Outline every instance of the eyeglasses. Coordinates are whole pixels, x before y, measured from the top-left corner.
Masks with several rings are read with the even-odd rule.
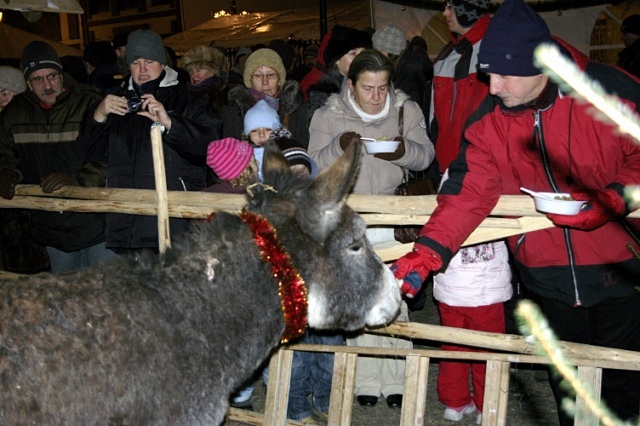
[[[449,11],[453,10],[452,9],[452,7],[451,3],[447,2],[446,2],[444,6],[444,10]]]
[[[50,82],[55,80],[62,74],[60,73],[52,73],[42,77],[44,76],[38,76],[30,78],[29,77],[29,81],[33,83],[42,84],[46,77],[46,80]]]
[[[266,78],[269,80],[274,80],[278,78],[278,74],[276,73],[271,73],[267,74],[253,74],[252,77],[254,80],[261,81],[265,78]]]

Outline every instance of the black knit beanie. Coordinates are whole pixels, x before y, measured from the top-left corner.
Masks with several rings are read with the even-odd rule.
[[[623,33],[629,33],[637,35],[640,35],[640,15],[636,14],[629,16],[623,20],[620,31]]]
[[[42,41],[33,41],[26,45],[23,51],[20,63],[21,68],[26,79],[35,71],[48,68],[54,69],[59,72],[63,72],[63,68],[62,63],[53,47]]]
[[[534,65],[533,60],[534,51],[539,44],[552,41],[547,24],[533,9],[522,0],[505,0],[499,7],[490,22],[478,52],[478,67],[480,71],[502,75],[521,76],[531,76],[541,74],[541,70]]]
[[[331,36],[329,40],[323,56],[327,68],[333,66],[336,61],[353,49],[360,48],[371,49],[373,46],[371,36],[367,33],[353,28],[336,25],[332,30]]]
[[[450,0],[452,7],[452,9],[456,16],[458,22],[462,27],[466,28],[470,27],[489,11],[490,0]]]

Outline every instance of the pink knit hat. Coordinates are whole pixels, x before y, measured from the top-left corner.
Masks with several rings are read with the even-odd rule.
[[[253,156],[253,148],[246,142],[238,140],[234,138],[229,137],[219,140],[213,141],[209,144],[207,152],[207,163],[219,178],[223,180],[229,180],[237,178],[245,169],[250,162]]]

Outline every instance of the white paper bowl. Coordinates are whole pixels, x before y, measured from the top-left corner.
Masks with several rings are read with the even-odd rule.
[[[578,201],[570,199],[570,194],[564,193],[559,193],[541,192],[540,194],[549,196],[552,199],[541,196],[533,196],[536,210],[540,212],[567,215],[574,215],[578,214],[585,203],[585,201]]]
[[[384,153],[393,153],[397,148],[400,142],[400,141],[375,140],[371,139],[367,139],[363,138],[366,152],[369,154]]]

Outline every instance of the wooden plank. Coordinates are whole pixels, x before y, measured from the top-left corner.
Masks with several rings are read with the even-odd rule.
[[[355,378],[357,362],[357,354],[340,353],[336,353],[334,357],[334,363],[328,419],[328,425],[343,425],[347,426],[351,424],[352,411],[354,396]]]
[[[510,362],[488,361],[487,364],[485,379],[485,389],[483,405],[482,422],[482,426],[506,426],[507,407],[510,375]]]
[[[265,415],[261,413],[257,413],[252,411],[234,408],[232,406],[229,410],[227,418],[230,420],[242,423],[251,425],[260,426],[265,425]],[[301,421],[287,420],[287,426],[305,426]]]
[[[412,322],[395,322],[382,328],[367,328],[367,332],[398,335],[412,339],[422,339],[477,347],[481,348],[512,352],[520,354],[535,354],[535,346],[528,342],[525,337],[517,335],[483,332],[458,328]],[[640,352],[582,344],[570,342],[560,341],[560,346],[564,353],[566,358],[579,365],[581,360],[588,359],[598,361],[600,367],[607,368],[614,368],[619,367],[632,370],[640,370]]]
[[[430,358],[421,356],[407,356],[405,367],[405,381],[403,391],[403,400],[400,425],[404,426],[423,426],[425,419],[427,393]]]
[[[171,246],[167,189],[165,168],[162,137],[162,132],[159,123],[155,123],[151,128],[151,140],[155,182],[157,201],[157,221],[159,248],[159,252],[162,256]]]
[[[578,366],[578,376],[586,386],[593,390],[593,394],[597,402],[600,401],[601,397],[602,372],[602,368],[592,367]],[[574,426],[589,426],[598,424],[598,418],[589,408],[584,399],[579,396],[576,399],[576,415],[574,421]]]
[[[287,420],[288,397],[291,377],[291,369],[294,351],[281,347],[278,351],[273,354],[270,360],[269,367],[269,374],[265,404],[265,417],[264,424],[275,426],[285,425]]]
[[[93,211],[102,211],[103,206],[114,206],[118,204],[103,204],[99,201],[119,201],[121,206],[138,203],[145,205],[153,205],[156,201],[155,191],[150,190],[107,188],[64,187],[53,193],[43,193],[39,185],[16,185],[16,197],[12,200],[0,199],[0,208],[38,208],[46,209],[44,201],[33,205],[26,204],[28,199],[40,198],[49,202],[62,199],[95,200]],[[376,213],[406,217],[429,216],[437,205],[434,195],[422,196],[404,196],[351,194],[346,203],[358,213]],[[208,211],[219,210],[240,211],[247,203],[246,196],[239,194],[226,194],[186,191],[168,191],[169,209],[184,206],[192,207],[194,211]],[[525,195],[502,195],[489,216],[526,217],[547,217],[535,210],[532,197]],[[640,217],[640,209],[630,213],[627,217]],[[396,224],[396,222],[387,220],[386,224]],[[201,214],[202,219],[209,214]],[[17,206],[14,201],[22,204]]]

